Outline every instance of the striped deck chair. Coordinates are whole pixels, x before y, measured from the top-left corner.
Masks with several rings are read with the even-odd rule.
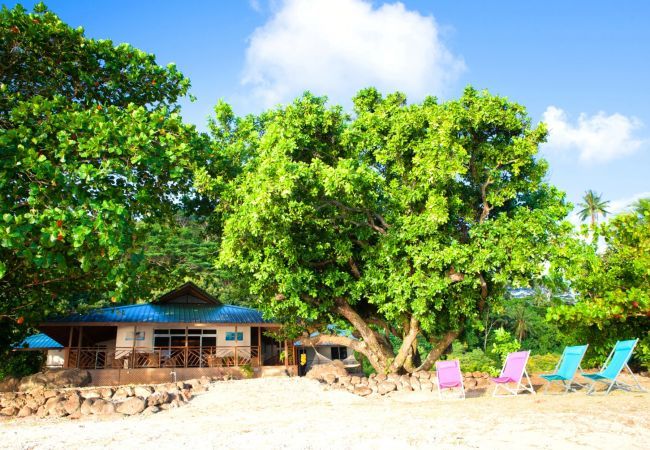
[[[531,351],[520,351],[508,354],[503,369],[498,377],[489,379],[495,384],[495,388],[493,392],[493,397],[501,396],[516,395],[521,391],[527,391],[535,395],[535,392],[526,370],[526,365]],[[501,395],[497,394],[497,391],[500,387],[504,390],[509,394]],[[522,384],[522,379],[524,375],[527,380],[527,385]],[[511,382],[515,384],[514,388],[508,387]]]
[[[552,374],[544,374],[539,375],[546,380],[544,391],[545,393],[553,381],[561,381],[565,388],[563,394],[575,391],[572,387],[573,383],[585,388],[586,386],[573,380],[578,369],[582,372],[580,364],[586,352],[588,345],[581,345],[579,346],[566,346],[562,355]]]
[[[634,340],[618,341],[609,355],[600,372],[592,374],[584,374],[583,376],[592,380],[592,384],[586,394],[591,395],[595,393],[595,387],[597,382],[601,382],[608,385],[605,395],[609,394],[613,388],[632,391],[635,386],[638,392],[647,392],[640,384],[627,364],[639,339]],[[636,386],[631,385],[616,379],[625,368],[629,372]]]

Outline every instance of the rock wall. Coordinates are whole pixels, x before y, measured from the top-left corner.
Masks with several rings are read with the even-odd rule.
[[[0,393],[0,418],[29,417],[67,417],[73,419],[94,415],[115,415],[128,416],[138,414],[152,414],[160,411],[178,407],[188,402],[194,394],[208,390],[215,378],[203,377],[202,378],[166,384],[111,387],[72,388],[49,389],[38,386],[26,392],[14,392]]]
[[[385,395],[394,391],[414,391],[437,392],[437,381],[434,372],[422,371],[404,375],[394,374],[372,374],[368,377],[344,375],[336,375],[332,373],[326,373],[318,379],[333,389],[343,389],[361,396],[367,396],[372,394]],[[478,372],[463,374],[465,390],[487,389],[490,385],[489,374]]]

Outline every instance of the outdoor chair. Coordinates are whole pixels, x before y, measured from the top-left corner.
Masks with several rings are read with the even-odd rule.
[[[578,369],[582,373],[581,362],[589,345],[581,345],[579,346],[566,346],[563,353],[552,374],[542,374],[541,376],[546,382],[544,390],[545,394],[553,381],[560,381],[565,388],[563,394],[576,391],[571,387],[575,384],[582,387],[586,386],[573,380]]]
[[[535,392],[526,370],[526,365],[531,351],[520,351],[508,354],[503,368],[498,378],[489,378],[495,384],[495,388],[493,392],[493,397],[501,396],[516,395],[521,391],[527,391],[534,395]],[[502,395],[497,394],[499,387],[509,393]],[[524,375],[527,381],[526,385],[522,384],[522,379]],[[515,384],[514,388],[507,386],[511,383]]]
[[[594,394],[595,390],[596,382],[601,382],[608,386],[605,395],[609,394],[613,388],[629,391],[632,391],[635,386],[616,380],[624,368],[629,372],[639,392],[647,392],[640,384],[627,364],[639,339],[634,340],[618,341],[606,360],[600,372],[592,374],[584,374],[583,376],[593,381],[587,393],[589,395]]]
[[[460,364],[458,360],[452,360],[448,361],[436,361],[435,365],[436,367],[438,392],[441,399],[442,399],[442,389],[449,389],[460,388],[460,393],[459,398],[464,399],[465,397],[465,392],[462,374],[460,368]]]

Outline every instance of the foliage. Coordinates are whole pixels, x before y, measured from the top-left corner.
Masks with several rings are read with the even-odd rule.
[[[560,304],[550,310],[548,316],[549,320],[558,322],[562,327],[590,344],[586,359],[592,363],[603,361],[617,340],[640,338],[641,342],[635,353],[637,363],[649,367],[650,361],[650,274],[650,210],[641,207],[632,212],[620,214],[601,226],[599,230],[606,243],[605,251],[599,254],[594,246],[577,239],[571,242],[567,241],[567,260],[555,269],[567,280],[578,295],[575,305]]]
[[[4,356],[0,361],[0,381],[7,377],[14,377],[19,378],[39,372],[44,362],[44,354],[39,351],[21,351],[17,352],[11,352]]]
[[[461,370],[464,372],[483,372],[488,373],[493,376],[498,376],[500,369],[494,358],[487,354],[478,347],[468,351],[467,346],[459,342],[457,342],[452,345],[452,351],[446,357],[447,360],[452,360],[459,359]]]
[[[239,369],[241,373],[244,378],[249,379],[253,377],[254,373],[251,365],[249,364],[239,365]]]
[[[595,193],[592,189],[585,192],[582,203],[578,203],[577,207],[582,208],[577,212],[580,219],[584,221],[590,218],[592,227],[596,224],[599,215],[606,217],[609,212],[607,209],[609,202],[602,199],[602,195]]]
[[[0,59],[4,68],[0,72],[0,224],[0,324],[4,331],[17,326],[24,331],[47,314],[64,311],[72,306],[122,300],[126,297],[130,278],[142,261],[142,255],[135,250],[150,224],[157,223],[178,210],[193,183],[188,169],[201,148],[201,140],[192,127],[182,124],[176,101],[188,91],[189,83],[173,65],[160,67],[153,56],[125,44],[115,46],[111,41],[87,39],[81,29],[72,29],[40,4],[30,13],[20,6],[0,11]]]
[[[528,373],[532,374],[533,373],[551,372],[556,366],[558,362],[561,357],[561,354],[550,353],[548,354],[537,354],[531,355],[528,361],[527,368]]]
[[[544,264],[568,226],[561,221],[568,212],[562,194],[543,182],[547,163],[536,158],[538,146],[545,139],[545,127],[532,128],[524,108],[505,99],[468,88],[461,99],[440,103],[430,98],[419,104],[407,104],[404,96],[398,93],[383,97],[374,89],[362,90],[355,99],[355,119],[348,117],[340,107],[326,107],[325,99],[306,94],[291,105],[267,112],[258,117],[235,118],[227,107],[219,104],[212,129],[213,139],[224,147],[223,153],[243,164],[233,171],[219,159],[197,172],[197,184],[205,193],[222,193],[217,214],[225,218],[219,264],[249,278],[258,305],[268,317],[310,328],[340,320],[349,322],[361,339],[356,350],[366,354],[376,369],[399,370],[413,353],[410,345],[419,334],[435,345],[430,356],[439,351],[441,339],[471,323],[480,326],[481,311],[499,298],[508,284],[527,285],[542,273]],[[387,339],[391,334],[402,338],[402,346],[396,355]]]
[[[520,343],[507,331],[502,327],[495,330],[495,336],[491,351],[497,356],[502,363],[504,363],[508,354],[517,351],[520,347]]]

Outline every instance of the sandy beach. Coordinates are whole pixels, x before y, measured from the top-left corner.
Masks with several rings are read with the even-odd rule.
[[[17,419],[0,422],[0,447],[7,449],[99,449],[104,448],[137,449],[270,448],[326,449],[332,448],[568,448],[647,449],[650,442],[650,394],[615,392],[608,397],[586,396],[583,391],[564,396],[546,395],[523,395],[513,398],[493,398],[485,393],[462,400],[439,400],[437,394],[420,392],[396,392],[386,397],[362,398],[343,391],[328,391],[316,381],[301,378],[265,378],[215,383],[208,392],[198,395],[187,406],[150,416],[71,420],[67,419]],[[647,389],[650,383],[646,377],[642,382]]]

